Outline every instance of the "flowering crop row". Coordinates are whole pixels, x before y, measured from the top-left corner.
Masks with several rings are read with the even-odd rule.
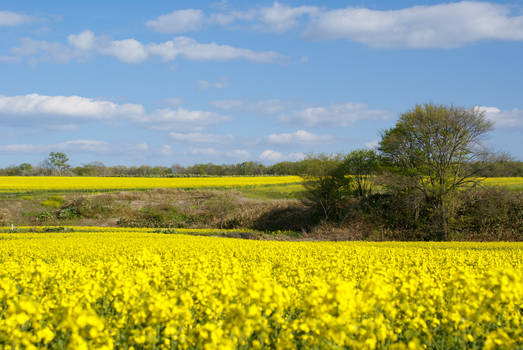
[[[79,190],[124,190],[141,189],[164,188],[211,188],[234,187],[266,185],[274,185],[295,183],[299,183],[303,181],[302,177],[294,176],[263,176],[241,177],[192,177],[170,178],[151,178],[129,177],[60,177],[0,176],[0,192],[8,192],[13,191],[18,192],[40,190],[66,190],[70,191]]]
[[[124,348],[168,349],[269,348],[367,349],[382,348],[410,349],[423,348],[521,348],[523,344],[523,243],[425,243],[291,242],[255,241],[196,236],[169,235],[115,229],[111,231],[48,233],[1,233],[0,241],[0,348],[46,347],[51,349]]]

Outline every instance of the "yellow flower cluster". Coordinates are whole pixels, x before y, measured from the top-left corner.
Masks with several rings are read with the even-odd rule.
[[[523,243],[377,243],[355,242],[289,242],[255,241],[134,231],[112,230],[111,232],[17,233],[0,233],[0,348],[101,349],[234,349],[238,348],[319,349],[355,348],[360,349],[390,348],[394,349],[453,348],[523,348]]]
[[[196,177],[162,178],[120,177],[57,177],[53,176],[43,177],[15,176],[0,176],[0,192],[19,192],[39,190],[66,190],[70,191],[79,190],[124,190],[141,189],[164,188],[224,188],[250,186],[270,185],[274,185],[296,183],[301,183],[303,179],[297,176],[273,176],[217,177]]]

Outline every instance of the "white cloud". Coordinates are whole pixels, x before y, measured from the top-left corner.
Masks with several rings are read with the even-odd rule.
[[[256,26],[263,30],[278,33],[282,33],[295,26],[298,24],[297,18],[301,17],[304,15],[315,15],[319,10],[316,6],[304,6],[292,7],[275,2],[271,5],[273,6],[260,9],[258,18],[261,23]]]
[[[194,155],[201,155],[212,156],[217,155],[220,153],[213,148],[194,148],[190,150],[190,153]]]
[[[207,90],[211,88],[218,89],[223,89],[227,87],[228,85],[226,79],[221,79],[221,80],[214,82],[209,81],[205,80],[199,80],[198,83],[198,88],[201,90]]]
[[[159,44],[150,44],[148,47],[151,54],[157,55],[166,61],[172,61],[181,56],[189,60],[202,61],[222,61],[238,59],[242,59],[254,62],[261,63],[274,62],[282,59],[286,57],[274,51],[269,51],[255,52],[248,49],[241,48],[237,48],[227,45],[221,45],[214,43],[200,43],[191,38],[180,36],[169,41]]]
[[[326,107],[312,107],[298,110],[280,117],[280,121],[292,123],[298,122],[311,127],[315,126],[328,127],[344,127],[361,120],[370,120],[381,121],[386,120],[391,117],[391,113],[384,110],[370,110],[366,104],[349,102],[342,104],[337,104]]]
[[[267,136],[267,142],[275,144],[313,144],[321,142],[326,142],[332,140],[332,135],[319,135],[308,132],[304,130],[299,130],[294,133],[271,134]]]
[[[90,30],[85,30],[76,35],[72,34],[67,37],[67,45],[55,42],[51,42],[26,38],[22,39],[20,46],[11,49],[11,53],[18,59],[26,57],[35,62],[42,61],[48,61],[58,63],[67,63],[73,60],[81,61],[82,62],[96,55],[101,55],[112,56],[125,63],[140,63],[148,59],[148,49],[141,43],[133,38],[129,39],[112,41],[102,37],[95,36]]]
[[[263,7],[259,9],[253,9],[245,11],[232,11],[221,13],[215,13],[210,16],[210,23],[215,23],[221,25],[229,25],[235,22],[253,22],[252,28],[261,31],[277,33],[282,33],[298,25],[299,23],[298,19],[306,15],[313,16],[319,12],[319,8],[314,6],[303,6],[293,7],[275,2],[269,7]]]
[[[496,128],[523,128],[523,110],[520,109],[504,110],[494,107],[479,106],[478,108],[480,112],[484,112],[487,119],[493,122]]]
[[[0,27],[7,26],[17,26],[23,24],[29,23],[34,21],[34,18],[30,16],[23,14],[13,12],[9,11],[0,11]]]
[[[10,145],[0,145],[0,152],[5,153],[40,153],[47,152],[48,148],[47,147],[42,145],[22,144],[14,144]]]
[[[145,113],[142,105],[136,104],[118,104],[107,100],[95,99],[77,96],[50,96],[35,94],[27,94],[29,95],[7,96],[0,95],[0,118],[4,117],[29,116],[41,117],[56,116],[66,116],[75,119],[107,120],[119,117],[131,117],[141,115]]]
[[[399,10],[388,10],[384,11],[353,7],[325,11],[315,16],[305,34],[311,37],[329,39],[345,39],[362,43],[375,47],[390,48],[454,48],[481,40],[523,40],[523,16],[511,15],[511,7],[507,5],[470,1],[463,1],[426,6],[416,6]]]
[[[263,161],[272,162],[290,161],[294,161],[301,160],[305,158],[305,154],[300,152],[296,153],[292,153],[286,154],[286,155],[278,151],[274,151],[269,149],[267,149],[260,154],[259,159]]]
[[[414,6],[396,10],[378,10],[361,7],[352,7],[332,9],[326,9],[314,6],[298,6],[294,7],[275,2],[270,6],[252,10],[215,13],[210,16],[209,22],[221,25],[230,25],[237,22],[247,22],[251,24],[251,28],[267,32],[282,33],[300,25],[305,25],[304,36],[319,39],[345,39],[374,47],[387,48],[454,48],[482,40],[523,40],[523,17],[516,6],[482,1],[461,1],[422,6]]]
[[[56,128],[62,126],[70,129],[76,127],[75,123],[93,121],[115,121],[126,120],[152,129],[171,130],[201,130],[209,126],[225,122],[232,119],[214,112],[195,110],[189,110],[181,107],[158,109],[148,114],[142,104],[120,104],[102,99],[95,99],[78,96],[50,96],[35,94],[15,96],[6,96],[0,95],[0,120],[17,125],[43,125],[47,128]]]
[[[84,30],[80,33],[68,35],[66,44],[26,38],[22,39],[20,45],[11,49],[11,55],[2,55],[2,61],[18,61],[26,57],[32,62],[45,61],[59,63],[66,63],[74,60],[82,62],[98,55],[112,56],[124,63],[140,63],[149,59],[151,55],[159,56],[165,61],[172,61],[180,57],[190,60],[201,61],[223,61],[240,59],[260,63],[265,63],[279,61],[286,57],[274,51],[263,51],[257,52],[247,49],[212,43],[200,43],[191,38],[181,36],[162,43],[153,43],[145,44],[133,38],[121,40],[112,40],[107,37],[99,36],[88,30]]]
[[[74,34],[70,34],[67,38],[70,45],[81,50],[90,50],[94,48],[95,46],[96,40],[95,36],[93,32],[89,30],[85,30],[80,33],[76,35]]]
[[[237,149],[226,153],[226,156],[232,158],[243,159],[247,159],[251,158],[251,154],[249,151],[240,149]]]
[[[138,41],[134,39],[127,39],[125,40],[111,41],[110,44],[100,49],[100,53],[113,56],[119,60],[126,63],[140,63],[148,59],[148,53],[146,48],[143,44]]]
[[[57,151],[85,153],[107,153],[111,150],[109,143],[105,141],[95,140],[74,140],[65,142],[47,145],[23,144],[4,145],[0,146],[0,152],[7,153],[46,153],[52,151]]]
[[[49,61],[57,63],[66,63],[75,59],[86,58],[82,55],[82,51],[60,43],[44,41],[45,40],[35,40],[28,38],[23,38],[20,45],[11,49],[12,56],[9,56],[18,61],[22,58],[29,57],[31,62],[45,61]]]
[[[227,25],[239,20],[242,21],[250,21],[254,19],[257,15],[257,11],[253,10],[249,10],[247,11],[231,11],[227,13],[215,13],[210,15],[209,22],[212,23],[216,23],[220,25]]]
[[[242,111],[258,113],[265,114],[276,114],[288,109],[296,105],[296,102],[290,101],[286,101],[278,99],[269,99],[267,100],[263,100],[252,102],[241,100],[221,100],[210,102],[214,107],[225,110],[235,111]]]
[[[172,132],[168,134],[170,138],[176,141],[184,142],[203,143],[213,143],[224,144],[232,142],[234,138],[231,134],[223,135],[210,134],[196,133],[180,133]]]
[[[201,28],[204,18],[203,12],[201,10],[193,9],[186,9],[184,10],[177,10],[168,14],[162,15],[153,20],[147,22],[146,26],[150,27],[155,30],[162,33],[182,33],[197,30]]]

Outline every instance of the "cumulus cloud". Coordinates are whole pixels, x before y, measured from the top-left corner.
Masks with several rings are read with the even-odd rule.
[[[267,51],[255,52],[251,50],[242,48],[238,48],[227,45],[222,45],[215,43],[200,43],[191,38],[180,36],[160,44],[150,44],[148,47],[150,53],[159,56],[166,61],[172,61],[181,56],[189,60],[202,61],[223,61],[241,59],[259,63],[264,63],[282,60],[286,57],[274,51]]]
[[[244,11],[231,11],[211,14],[208,22],[223,25],[229,25],[236,22],[251,22],[251,27],[254,29],[267,32],[282,33],[292,28],[296,27],[299,23],[299,19],[305,16],[312,16],[317,14],[321,10],[315,6],[302,6],[292,7],[275,1],[271,6],[257,9],[252,9]]]
[[[28,95],[8,96],[0,95],[0,118],[4,118],[24,116],[28,116],[45,118],[51,116],[65,116],[71,119],[80,119],[107,120],[119,117],[138,116],[145,113],[142,105],[136,104],[118,104],[107,100],[95,99],[78,96],[51,96],[41,95],[33,93]]]
[[[394,10],[379,10],[362,7],[354,7],[327,9],[314,6],[290,6],[276,2],[269,6],[243,11],[233,10],[210,14],[206,22],[210,24],[227,25],[238,23],[246,23],[253,29],[267,32],[282,33],[300,26],[304,27],[303,36],[318,39],[344,39],[379,48],[440,48],[449,49],[484,40],[523,40],[523,17],[515,6],[483,1],[461,1],[422,6],[415,6]],[[198,26],[194,29],[200,29],[202,18],[198,16]],[[188,20],[193,17],[187,16]]]
[[[13,12],[9,11],[0,11],[0,27],[16,26],[29,23],[34,21],[34,18],[30,16],[23,14]]]
[[[284,154],[278,151],[268,149],[264,151],[259,155],[259,159],[262,161],[270,162],[293,161],[301,160],[305,158],[305,154],[300,152],[296,153],[294,153]]]
[[[326,142],[332,140],[332,135],[319,135],[308,132],[304,130],[298,130],[294,133],[271,134],[267,136],[267,142],[275,144],[313,144],[321,142]]]
[[[75,128],[77,122],[100,121],[129,121],[152,129],[173,130],[200,130],[212,125],[222,123],[231,119],[218,113],[198,110],[189,110],[181,107],[157,109],[148,114],[142,104],[120,104],[102,99],[96,99],[78,96],[48,96],[35,94],[12,96],[0,95],[0,121],[8,122],[15,125],[43,125],[49,128],[62,125],[71,128]]]
[[[168,134],[170,138],[176,141],[182,142],[205,143],[213,143],[224,144],[232,142],[234,139],[233,135],[229,134],[225,135],[207,134],[201,133],[180,133],[172,132]]]
[[[228,25],[236,21],[252,21],[256,17],[258,12],[256,10],[240,11],[233,11],[235,10],[224,13],[214,13],[210,15],[209,22],[213,24]]]
[[[109,143],[105,141],[95,140],[73,140],[49,145],[27,144],[22,144],[4,145],[0,146],[0,152],[7,153],[46,153],[52,151],[64,151],[82,153],[107,153],[111,149]]]
[[[176,10],[168,14],[162,15],[153,20],[146,22],[146,26],[150,27],[156,31],[163,33],[182,33],[197,30],[201,28],[204,19],[204,15],[202,11],[197,9],[186,9],[184,10]]]
[[[67,43],[52,42],[27,38],[22,39],[20,45],[11,49],[11,54],[2,56],[4,61],[18,61],[26,57],[32,62],[45,61],[59,63],[66,63],[74,60],[82,62],[98,55],[114,57],[122,62],[135,64],[144,62],[156,55],[165,61],[172,61],[182,57],[188,60],[201,61],[214,61],[245,60],[258,63],[265,63],[279,61],[286,57],[274,51],[257,51],[214,43],[200,43],[191,38],[180,36],[162,43],[151,43],[145,44],[133,38],[121,40],[112,40],[107,37],[95,35],[92,31],[85,30],[78,34],[71,34],[67,36]]]
[[[493,122],[496,128],[523,128],[523,110],[519,109],[506,110],[502,110],[496,107],[478,106],[479,111],[484,112],[487,119]]]
[[[342,104],[336,104],[325,107],[312,107],[294,111],[288,114],[280,116],[280,121],[291,123],[299,122],[310,127],[316,126],[327,127],[344,127],[361,120],[385,121],[391,117],[391,113],[384,110],[376,110],[370,109],[366,104],[349,102]]]
[[[126,63],[140,63],[145,61],[148,57],[148,52],[145,46],[140,42],[134,39],[127,39],[125,40],[121,40],[111,41],[108,45],[101,47],[99,52],[106,55],[114,56],[119,60]]]
[[[291,7],[274,1],[273,6],[260,9],[258,19],[260,23],[256,25],[259,29],[277,33],[282,33],[295,26],[299,23],[297,19],[305,15],[314,15],[318,13],[319,9],[314,6],[305,6]]]
[[[94,48],[96,43],[96,38],[93,32],[88,30],[85,30],[78,34],[70,34],[67,38],[70,45],[81,50],[90,50]]]
[[[31,63],[42,61],[60,63],[66,63],[76,59],[85,59],[85,55],[82,55],[82,51],[60,43],[41,40],[36,40],[28,38],[22,38],[20,45],[11,49],[11,56],[8,56],[14,61],[19,61],[23,58],[29,58]]]
[[[311,37],[329,39],[344,39],[382,48],[454,48],[481,40],[523,40],[523,16],[513,15],[511,9],[508,5],[496,4],[485,2],[464,1],[426,6],[417,6],[396,10],[390,10],[384,11],[353,7],[324,11],[313,18],[305,34]]]

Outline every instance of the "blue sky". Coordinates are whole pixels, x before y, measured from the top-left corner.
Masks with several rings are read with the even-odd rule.
[[[4,0],[0,5],[0,126],[0,166],[29,162],[36,164],[53,151],[65,152],[75,166],[99,160],[109,165],[153,165],[192,164],[201,162],[230,163],[253,160],[268,164],[284,160],[296,160],[311,152],[347,152],[355,148],[375,147],[381,131],[392,126],[400,114],[418,103],[432,102],[481,109],[496,127],[483,141],[493,150],[507,152],[519,160],[523,158],[523,4],[519,0],[479,2],[399,1],[288,1],[284,2],[206,1],[18,1]]]

